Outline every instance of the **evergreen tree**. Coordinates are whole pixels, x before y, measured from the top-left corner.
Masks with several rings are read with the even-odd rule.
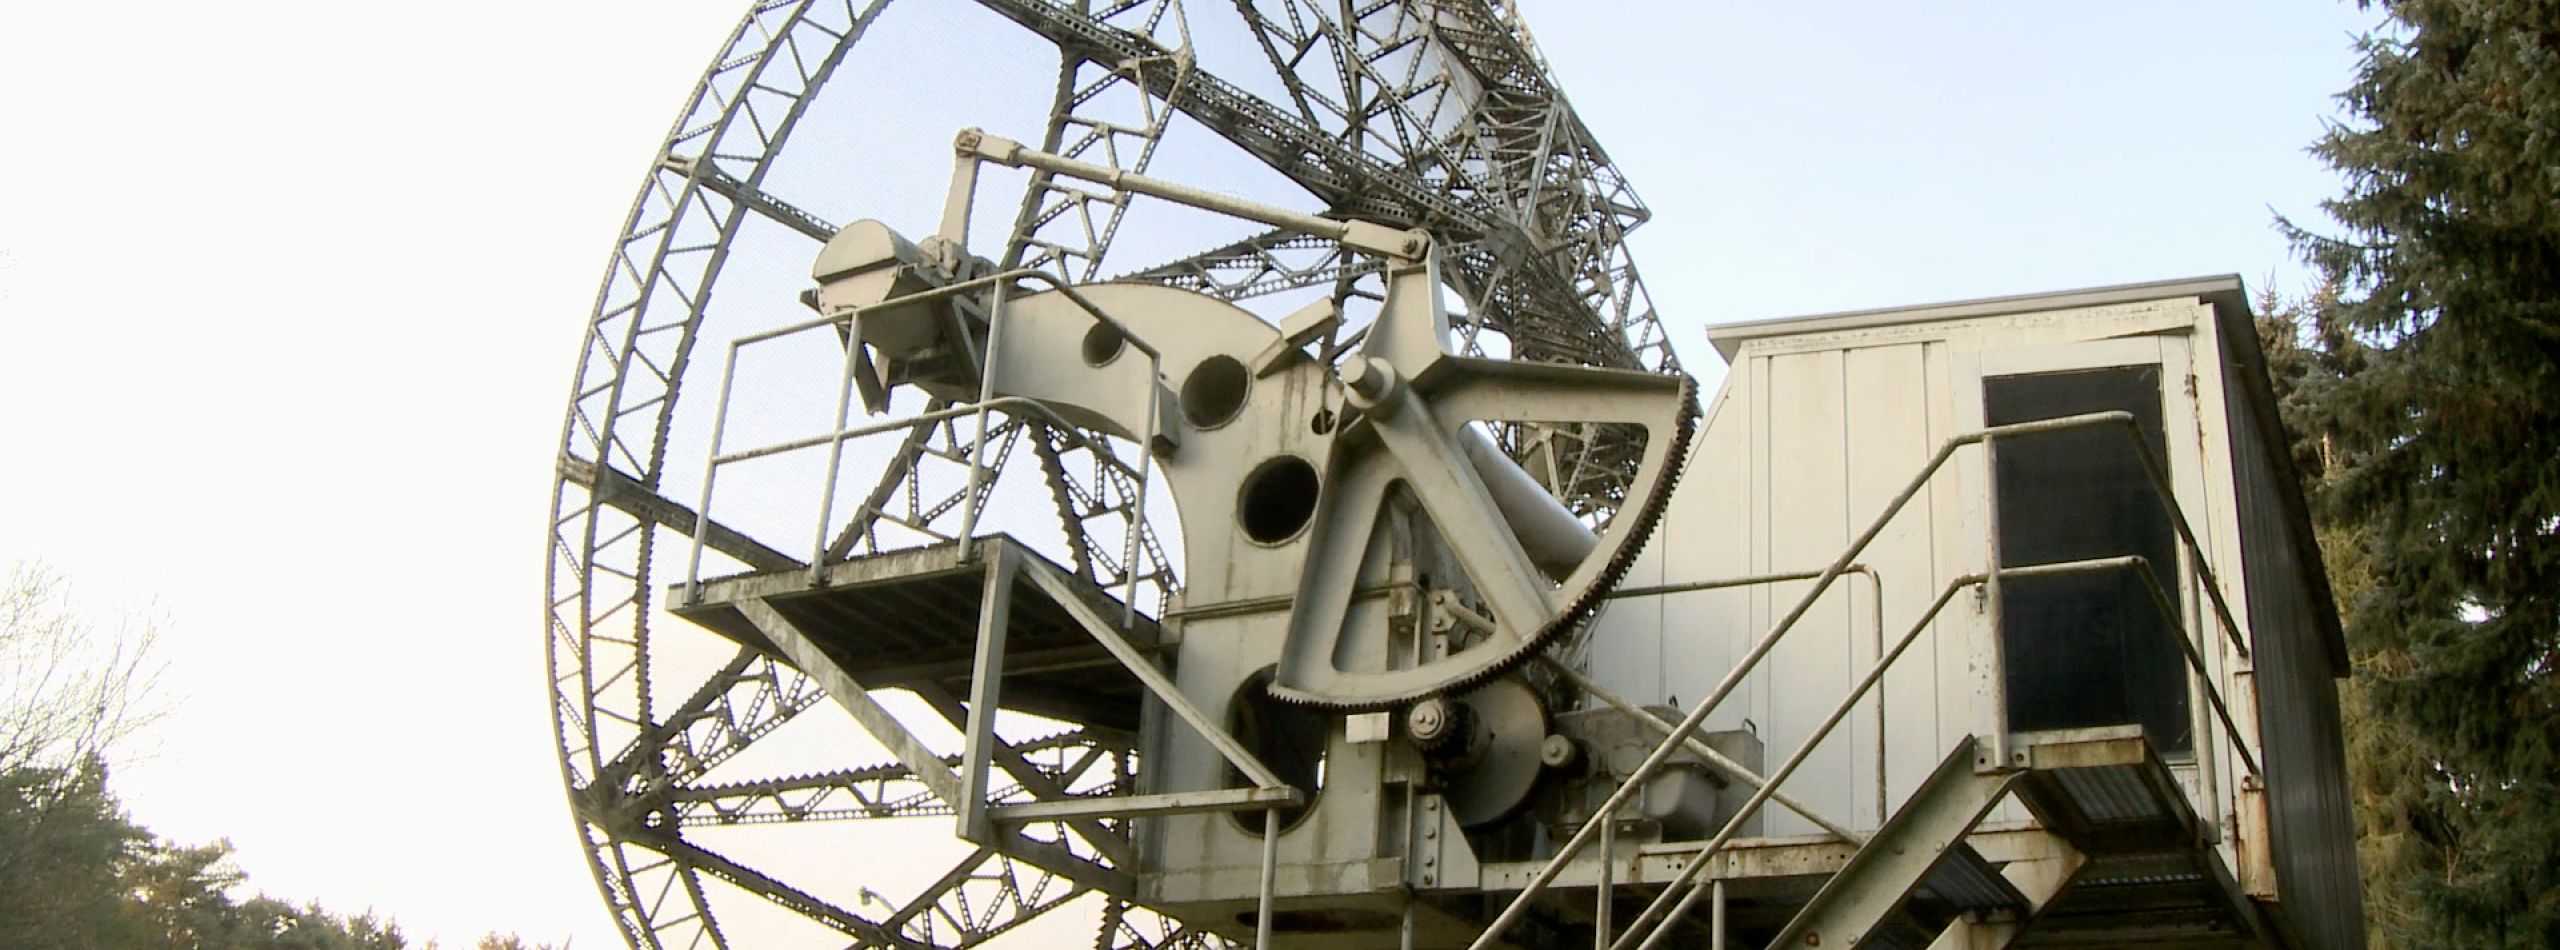
[[[2354,726],[2368,871],[2390,875],[2368,889],[2399,889],[2414,901],[2399,919],[2386,901],[2376,934],[2427,945],[2560,947],[2560,597],[2560,3],[2553,0],[2385,0],[2386,26],[2363,39],[2359,77],[2340,98],[2349,113],[2314,149],[2346,178],[2345,194],[2324,205],[2344,233],[2292,232],[2299,246],[2337,290],[2311,307],[2314,341],[2291,406],[2324,466],[2317,495],[2326,534],[2355,548],[2331,553],[2360,575],[2339,584],[2370,721]]]
[[[0,773],[0,947],[105,948],[148,945],[130,918],[118,871],[148,840],[148,834],[124,818],[105,788],[105,768],[93,758],[74,768],[23,767]]]
[[[231,862],[228,841],[193,848],[161,840],[127,818],[106,786],[107,769],[93,756],[75,768],[22,767],[0,772],[0,947],[75,950],[162,947],[190,950],[402,950],[407,944],[397,925],[368,913],[351,917],[332,914],[314,905],[295,906],[263,896],[236,902],[229,893],[245,879]]]

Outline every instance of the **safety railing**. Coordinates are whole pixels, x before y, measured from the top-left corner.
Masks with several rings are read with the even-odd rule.
[[[1617,588],[1605,596],[1612,601],[1762,586],[1817,579],[1821,571],[1791,571],[1645,586]],[[1655,731],[1669,735],[1673,725],[1630,702],[1566,664],[1548,658],[1548,666],[1583,692],[1633,717]],[[1881,656],[1884,646],[1884,591],[1880,573],[1867,564],[1851,563],[1843,573],[1864,577],[1868,584],[1869,604],[1868,634],[1873,652]],[[1889,801],[1885,775],[1887,751],[1884,732],[1885,708],[1880,699],[1872,709],[1873,744],[1870,751],[1875,779],[1871,800],[1880,821]],[[1866,837],[1785,793],[1773,793],[1773,801],[1835,836],[1862,845]],[[1766,780],[1704,743],[1692,740],[1689,749],[1729,778],[1757,788]]]
[[[963,560],[970,554],[988,468],[985,457],[989,413],[999,410],[1038,416],[1135,480],[1134,501],[1124,554],[1124,625],[1133,619],[1142,572],[1137,567],[1152,473],[1152,449],[1161,425],[1158,401],[1149,397],[1135,466],[1120,458],[1107,441],[1069,422],[1037,399],[996,396],[993,368],[1002,341],[1004,293],[1024,279],[1045,283],[1095,319],[1117,331],[1148,359],[1150,385],[1161,376],[1162,355],[1065,281],[1045,271],[1025,268],[978,277],[733,338],[726,352],[685,577],[686,600],[699,599],[701,557],[712,522],[713,495],[722,466],[823,446],[829,451],[808,567],[813,584],[824,579],[845,442],[968,415],[975,419],[956,541]],[[954,314],[952,331],[974,359],[980,387],[977,401],[861,426],[849,426],[855,374],[863,350],[856,327],[862,313],[929,302],[983,289],[989,291],[988,330],[983,353],[973,343],[965,320]],[[831,432],[730,452],[723,452],[739,355],[744,347],[822,328],[842,329],[845,349],[836,391],[834,425]]]
[[[1150,393],[1134,466],[1119,457],[1107,441],[1070,422],[1038,399],[996,395],[994,367],[1002,344],[1004,293],[1020,280],[1043,282],[1147,356],[1149,385],[1162,377],[1162,354],[1054,274],[1025,268],[979,277],[734,338],[727,347],[685,578],[686,600],[699,601],[701,553],[707,541],[718,472],[727,465],[826,445],[829,453],[808,569],[812,583],[824,581],[844,444],[850,440],[969,415],[975,419],[956,542],[961,559],[969,558],[989,467],[984,463],[989,414],[998,410],[1039,416],[1136,481],[1123,564],[1127,578],[1121,627],[1132,624],[1137,605],[1139,545],[1144,534],[1154,446],[1160,431],[1160,402]],[[1016,564],[1001,551],[989,561],[987,601],[996,629],[982,616],[961,773],[971,792],[954,805],[966,823],[983,829],[1000,814],[1013,822],[1154,811],[1262,810],[1265,826],[1258,886],[1257,945],[1269,945],[1274,906],[1280,814],[1304,799],[1184,698],[1169,680],[1098,618],[1087,617],[1077,596],[1063,588],[1049,591],[1110,654],[1256,784],[1246,790],[1116,798],[1109,802],[1072,799],[1017,806],[992,806],[983,791],[996,744],[993,735],[996,689],[1003,672],[1001,606],[1015,570],[1048,587],[1064,583],[1038,564]],[[849,426],[854,380],[862,346],[855,325],[863,312],[928,302],[981,289],[989,290],[986,345],[974,364],[980,384],[976,401],[867,425]],[[842,329],[845,354],[839,373],[833,431],[726,453],[723,449],[739,354],[750,345],[831,326]],[[977,354],[965,321],[955,316],[953,329],[965,351]]]
[[[2163,467],[2143,441],[2131,412],[2104,412],[1990,427],[1949,439],[1832,563],[1813,577],[1814,583],[1665,737],[1539,870],[1470,946],[1479,950],[1494,945],[1586,846],[1611,837],[1617,811],[1678,751],[1696,745],[1695,732],[1797,624],[1842,574],[1849,573],[1868,547],[1964,446],[1982,444],[1985,458],[1990,570],[1953,578],[1918,619],[1884,651],[1788,759],[1768,775],[1706,844],[1688,856],[1680,871],[1614,941],[1606,923],[1596,933],[1595,945],[1619,950],[1659,946],[1702,898],[1722,892],[1721,876],[1705,887],[1699,880],[1717,856],[1811,756],[1960,592],[1978,587],[1984,591],[1989,665],[1976,674],[1986,679],[1992,768],[2012,768],[2006,723],[2000,589],[2005,579],[2131,570],[2143,577],[2153,603],[2166,617],[2190,669],[2193,691],[2206,697],[2237,758],[2253,779],[2263,780],[2253,737],[2241,727],[2216,687],[2196,636],[2143,557],[2126,556],[2013,567],[2001,566],[1998,550],[1997,441],[2103,425],[2125,431],[2181,543],[2179,555],[2212,605],[2214,614],[2237,658],[2245,662],[2251,653]],[[1613,896],[1607,886],[1598,889],[1596,919],[1607,922]]]

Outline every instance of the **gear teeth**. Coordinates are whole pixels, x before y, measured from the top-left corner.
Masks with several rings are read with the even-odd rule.
[[[1602,569],[1557,616],[1528,637],[1510,655],[1497,662],[1423,693],[1390,699],[1349,701],[1274,691],[1273,696],[1285,703],[1347,713],[1372,712],[1399,708],[1425,698],[1460,695],[1511,672],[1537,657],[1562,635],[1590,621],[1610,592],[1615,590],[1649,542],[1685,472],[1685,462],[1701,416],[1696,379],[1681,372],[1681,405],[1665,460],[1665,470],[1648,496],[1631,515],[1636,518]]]

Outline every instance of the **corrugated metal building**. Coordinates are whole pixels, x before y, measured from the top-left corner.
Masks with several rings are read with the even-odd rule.
[[[2048,911],[2057,940],[2227,939],[2318,947],[2360,947],[2363,932],[2336,696],[2348,663],[2240,280],[2217,277],[1722,326],[1708,335],[1732,369],[1711,407],[1668,518],[1627,588],[1710,587],[1619,599],[1601,619],[1591,673],[1631,697],[1683,707],[1704,697],[1810,587],[1806,579],[1874,525],[1857,574],[1826,591],[1710,717],[1706,728],[1752,730],[1776,760],[1803,744],[1855,680],[1944,593],[1961,589],[1783,789],[1857,829],[1877,829],[1968,735],[2025,760],[2041,738],[2138,733],[2192,815],[2183,856],[2096,860]],[[1958,448],[1897,510],[1889,506],[1952,438],[1991,427],[2102,412],[2120,413],[2094,423]],[[2018,797],[1990,816],[1976,837],[2052,824]],[[2055,563],[2090,569],[1965,585],[1969,575]],[[1760,830],[1771,837],[1815,832],[1801,817],[1773,810]],[[2162,505],[2142,462],[2160,461],[2176,505]],[[2144,560],[2107,571],[2093,561],[2127,555]]]

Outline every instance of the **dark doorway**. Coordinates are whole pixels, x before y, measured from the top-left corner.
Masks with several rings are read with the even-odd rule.
[[[2009,726],[2015,732],[2138,723],[2163,753],[2187,753],[2193,748],[2187,671],[2174,626],[2159,610],[2138,574],[2118,571],[2005,581],[2002,616]],[[1999,550],[2004,567],[2131,555],[2141,555],[2174,605],[2180,596],[2176,535],[2132,445],[2120,427],[2100,426],[2001,440],[1997,446]],[[1986,423],[2000,425],[2105,411],[2132,412],[2145,447],[2166,467],[2160,368],[2146,365],[1984,378]]]

